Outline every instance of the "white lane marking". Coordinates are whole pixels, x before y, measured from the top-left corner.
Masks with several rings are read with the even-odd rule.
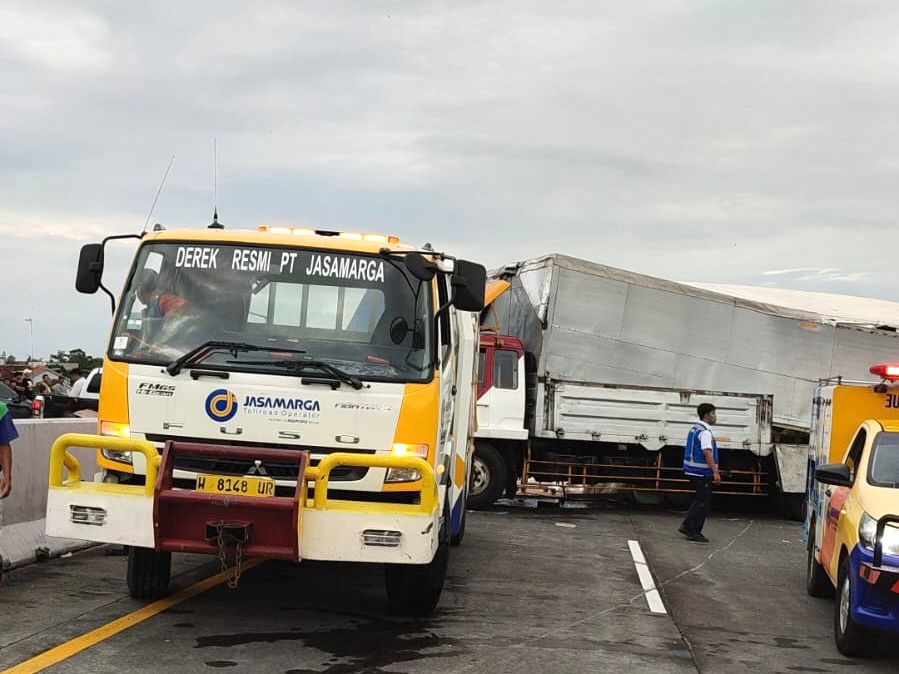
[[[665,606],[656,587],[639,542],[634,540],[629,540],[628,544],[633,561],[651,613],[663,614],[667,613]]]
[[[555,526],[559,527],[568,528],[576,528],[575,524],[561,522],[557,522],[556,521]]]

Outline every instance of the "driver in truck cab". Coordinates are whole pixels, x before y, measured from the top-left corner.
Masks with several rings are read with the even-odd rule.
[[[158,274],[152,270],[145,270],[141,276],[136,293],[137,298],[146,308],[146,315],[150,318],[161,318],[166,316],[169,312],[182,310],[188,304],[187,300],[173,293],[158,291]]]

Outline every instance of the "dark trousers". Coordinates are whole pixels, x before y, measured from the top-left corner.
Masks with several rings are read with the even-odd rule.
[[[712,478],[687,475],[691,487],[694,491],[694,497],[684,520],[683,525],[686,530],[692,533],[701,533],[710,508],[712,489]]]

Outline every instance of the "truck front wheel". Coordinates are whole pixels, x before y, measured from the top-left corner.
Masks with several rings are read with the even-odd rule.
[[[468,507],[474,510],[482,510],[488,508],[505,490],[508,471],[503,458],[499,451],[489,444],[480,442],[476,446],[472,460],[468,499]]]
[[[170,581],[171,563],[171,552],[159,552],[148,548],[130,547],[129,552],[127,571],[127,581],[130,597],[140,599],[155,598],[160,596],[166,592]]]
[[[851,589],[850,565],[848,558],[843,560],[840,566],[838,590],[835,604],[834,627],[834,637],[837,648],[844,655],[852,657],[864,657],[872,655],[877,639],[876,633],[856,623],[852,617],[852,607],[853,601]]]
[[[385,569],[385,585],[389,606],[393,612],[419,617],[425,617],[431,614],[438,604],[446,578],[450,546],[449,513],[445,509],[444,524],[441,528],[439,543],[434,557],[430,563],[422,565],[396,564],[386,564]]]

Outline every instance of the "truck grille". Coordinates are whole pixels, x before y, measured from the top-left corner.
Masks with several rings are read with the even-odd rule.
[[[240,476],[248,474],[255,462],[251,459],[240,458],[230,459],[185,454],[176,454],[174,468],[185,471]],[[231,446],[272,448],[285,450],[309,450],[311,454],[318,455],[349,451],[361,454],[374,454],[376,450],[348,450],[341,448],[327,448],[233,441],[216,441],[211,443],[209,439],[167,436],[146,434],[147,440],[162,445],[168,440],[184,442],[201,443]],[[266,476],[278,479],[292,480],[296,478],[297,470],[296,464],[272,461],[268,461],[263,464]],[[362,479],[367,475],[368,467],[335,467],[330,474],[330,480],[335,481],[353,481]],[[317,466],[320,459],[310,456],[310,466]]]

